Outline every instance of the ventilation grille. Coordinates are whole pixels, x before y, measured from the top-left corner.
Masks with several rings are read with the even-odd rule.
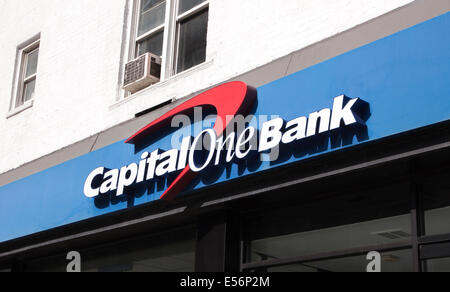
[[[383,231],[372,233],[373,235],[380,236],[386,239],[394,240],[403,239],[409,239],[411,236],[412,235],[408,233],[401,230],[386,230],[388,231]]]
[[[146,61],[146,55],[143,55],[135,60],[130,62],[126,64],[125,70],[124,85],[126,86],[143,78],[144,78]]]
[[[161,71],[161,58],[151,53],[147,53],[127,63],[125,67],[124,82],[124,89],[132,93],[138,92],[143,89],[160,81]]]

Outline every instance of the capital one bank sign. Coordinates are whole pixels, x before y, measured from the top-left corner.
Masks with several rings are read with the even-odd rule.
[[[137,184],[144,184],[161,177],[178,174],[174,180],[162,195],[161,199],[172,200],[181,192],[185,190],[197,175],[212,167],[217,167],[222,164],[238,163],[251,157],[261,159],[267,153],[286,148],[280,147],[290,145],[301,146],[302,142],[308,143],[323,135],[332,135],[348,129],[362,129],[366,127],[366,122],[370,115],[369,104],[358,97],[351,99],[343,95],[334,98],[330,96],[330,107],[287,121],[280,118],[275,118],[263,123],[259,128],[245,125],[236,125],[237,121],[245,121],[257,103],[257,90],[242,82],[232,82],[221,85],[201,94],[179,106],[148,125],[127,140],[125,142],[138,146],[153,136],[158,134],[170,127],[171,120],[179,115],[190,115],[196,107],[213,107],[217,115],[213,128],[203,130],[195,137],[187,136],[182,139],[180,147],[165,151],[158,149],[142,153],[140,161],[133,162],[118,169],[109,169],[105,166],[98,167],[89,174],[85,182],[84,189],[85,196],[92,198],[107,194],[122,196],[126,189]],[[243,129],[237,132],[236,128]]]
[[[450,12],[423,23],[264,85],[254,89],[241,82],[233,82],[219,86],[195,97],[153,122],[125,141],[120,141],[6,185],[0,186],[0,241],[4,242],[70,224],[153,202],[157,200],[182,200],[200,193],[218,192],[227,184],[248,188],[244,184],[260,176],[265,178],[282,170],[299,169],[307,160],[333,153],[337,150],[347,148],[351,154],[352,147],[358,145],[363,149],[369,144],[415,136],[418,128],[424,131],[445,128],[450,124],[450,36],[448,32]],[[195,114],[200,107],[206,115],[213,112],[215,117],[196,118]],[[195,121],[191,126],[180,127],[175,121],[183,120]],[[236,125],[232,118],[245,121]],[[370,110],[377,114],[370,116]]]

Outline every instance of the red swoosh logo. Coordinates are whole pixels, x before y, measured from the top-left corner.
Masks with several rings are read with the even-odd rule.
[[[173,117],[180,114],[187,114],[192,113],[195,107],[213,106],[216,110],[218,119],[221,119],[222,123],[215,122],[214,129],[218,137],[222,136],[229,125],[231,121],[227,120],[227,116],[245,115],[249,114],[257,98],[257,92],[255,88],[249,86],[243,82],[230,82],[211,89],[201,94],[182,104],[151,123],[126,140],[125,143],[134,144],[138,143],[147,137],[169,126]],[[191,183],[197,174],[191,170],[189,164],[178,176],[161,197],[161,199],[168,200],[172,200]]]

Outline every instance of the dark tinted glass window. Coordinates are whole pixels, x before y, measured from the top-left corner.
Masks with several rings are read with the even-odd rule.
[[[179,42],[178,49],[177,72],[181,72],[204,62],[206,58],[207,32],[208,19],[208,9],[192,17],[182,21],[179,25]]]
[[[366,257],[366,255],[361,255],[359,256],[342,257],[334,259],[319,261],[302,263],[285,266],[276,267],[267,269],[268,272],[366,272],[369,261]],[[380,271],[389,273],[392,272],[412,272],[412,260],[413,262],[412,250],[401,250],[399,251],[385,252],[380,254],[381,256]]]
[[[139,238],[127,241],[118,242],[103,246],[79,251],[81,258],[81,268],[83,272],[193,272],[195,268],[196,231],[192,229],[174,231],[145,238]],[[27,264],[27,271],[48,272],[65,272],[68,262],[64,253],[50,258],[33,261]]]
[[[450,272],[450,258],[440,258],[442,259],[437,259],[429,260],[425,263],[427,263],[427,271],[430,272]]]
[[[249,217],[246,228],[248,233],[246,262],[259,262],[267,260],[288,259],[295,257],[315,257],[325,253],[340,253],[345,254],[350,250],[359,249],[375,246],[382,246],[399,243],[409,245],[411,241],[411,227],[409,183],[405,182],[396,184],[345,193],[340,195],[334,194],[319,200],[300,204],[296,206],[261,211]],[[339,262],[322,263],[313,267],[332,267],[335,263],[338,267],[346,262],[353,263],[355,268],[367,264],[365,260],[361,261],[357,258],[344,258]],[[407,261],[411,265],[409,253],[390,257],[394,261],[399,262]],[[390,259],[386,256],[386,261]]]
[[[450,233],[450,172],[445,172],[438,175],[426,178],[423,183],[423,189],[425,212],[425,229],[426,235],[434,235]]]

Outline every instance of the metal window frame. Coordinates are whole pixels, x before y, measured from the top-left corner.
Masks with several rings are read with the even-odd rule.
[[[410,209],[411,229],[411,240],[400,240],[386,244],[379,244],[332,251],[292,257],[288,258],[274,259],[269,259],[258,261],[250,262],[251,242],[248,236],[245,224],[242,225],[241,238],[241,272],[262,271],[267,271],[267,269],[272,268],[293,265],[302,265],[314,262],[329,260],[340,259],[350,257],[367,255],[369,252],[376,251],[381,253],[388,252],[406,250],[411,250],[412,256],[412,261],[411,265],[414,272],[420,272],[424,269],[420,261],[420,252],[419,238],[417,230],[416,203],[416,195],[411,187],[409,194],[411,201]],[[411,177],[410,183],[415,180]]]
[[[412,260],[411,267],[414,272],[421,272],[426,270],[425,263],[421,256],[421,251],[424,247],[420,244],[424,239],[424,214],[422,200],[422,194],[420,187],[420,178],[423,174],[417,168],[415,162],[414,158],[409,165],[410,173],[407,181],[410,185],[409,191],[410,205],[410,212],[404,215],[410,214],[411,240],[401,240],[391,243],[357,247],[349,249],[337,250],[326,252],[307,255],[297,256],[291,258],[273,259],[250,262],[251,242],[244,227],[243,226],[241,244],[242,248],[241,259],[241,271],[245,272],[254,271],[265,271],[269,268],[293,265],[301,265],[320,261],[338,259],[349,257],[364,255],[372,251],[376,251],[381,253],[385,252],[403,250],[411,250],[412,254]],[[450,234],[448,238],[450,241]]]
[[[255,271],[264,271],[269,268],[300,264],[305,264],[313,262],[343,258],[347,257],[364,255],[371,251],[386,252],[404,250],[411,250],[412,254],[412,267],[414,272],[427,272],[427,260],[450,258],[450,234],[426,235],[425,224],[425,211],[423,203],[424,193],[422,187],[422,181],[424,176],[431,176],[435,173],[424,174],[419,172],[413,160],[410,167],[411,175],[409,180],[411,185],[410,192],[411,206],[410,210],[411,226],[411,241],[398,241],[394,243],[359,247],[350,249],[333,251],[289,258],[264,260],[253,262],[249,262],[249,255],[251,246],[245,229],[245,225],[241,225],[241,253],[240,258],[241,266],[240,271],[244,272]]]
[[[81,253],[81,255],[88,254],[93,255],[96,251],[114,248],[115,246],[122,245],[130,245],[132,246],[139,242],[144,241],[156,243],[153,245],[149,245],[147,248],[149,249],[162,246],[171,242],[176,243],[180,241],[192,241],[196,247],[197,243],[197,226],[193,223],[172,227],[166,230],[160,230],[150,233],[144,233],[130,237],[126,237],[112,242],[107,242],[84,247],[80,247],[77,251]],[[67,252],[60,251],[60,252],[42,257],[32,259],[26,262],[25,269],[28,265],[28,263],[37,260],[48,260],[54,258],[65,259]],[[163,238],[169,236],[175,238],[176,240],[170,242],[165,240],[158,242],[157,239]],[[195,258],[196,249],[194,247],[194,256]],[[195,269],[195,260],[192,267]],[[185,235],[190,234],[190,237]],[[12,268],[9,266],[5,268]],[[97,271],[101,273],[101,270]]]
[[[377,251],[381,253],[386,252],[398,251],[411,249],[412,247],[411,243],[404,241],[399,241],[391,244],[389,244],[368,246],[350,249],[320,253],[309,255],[294,257],[287,259],[274,259],[257,262],[242,264],[241,267],[241,271],[248,272],[248,271],[265,269],[293,265],[299,265],[328,260],[338,259],[357,256],[363,256],[370,252]]]

